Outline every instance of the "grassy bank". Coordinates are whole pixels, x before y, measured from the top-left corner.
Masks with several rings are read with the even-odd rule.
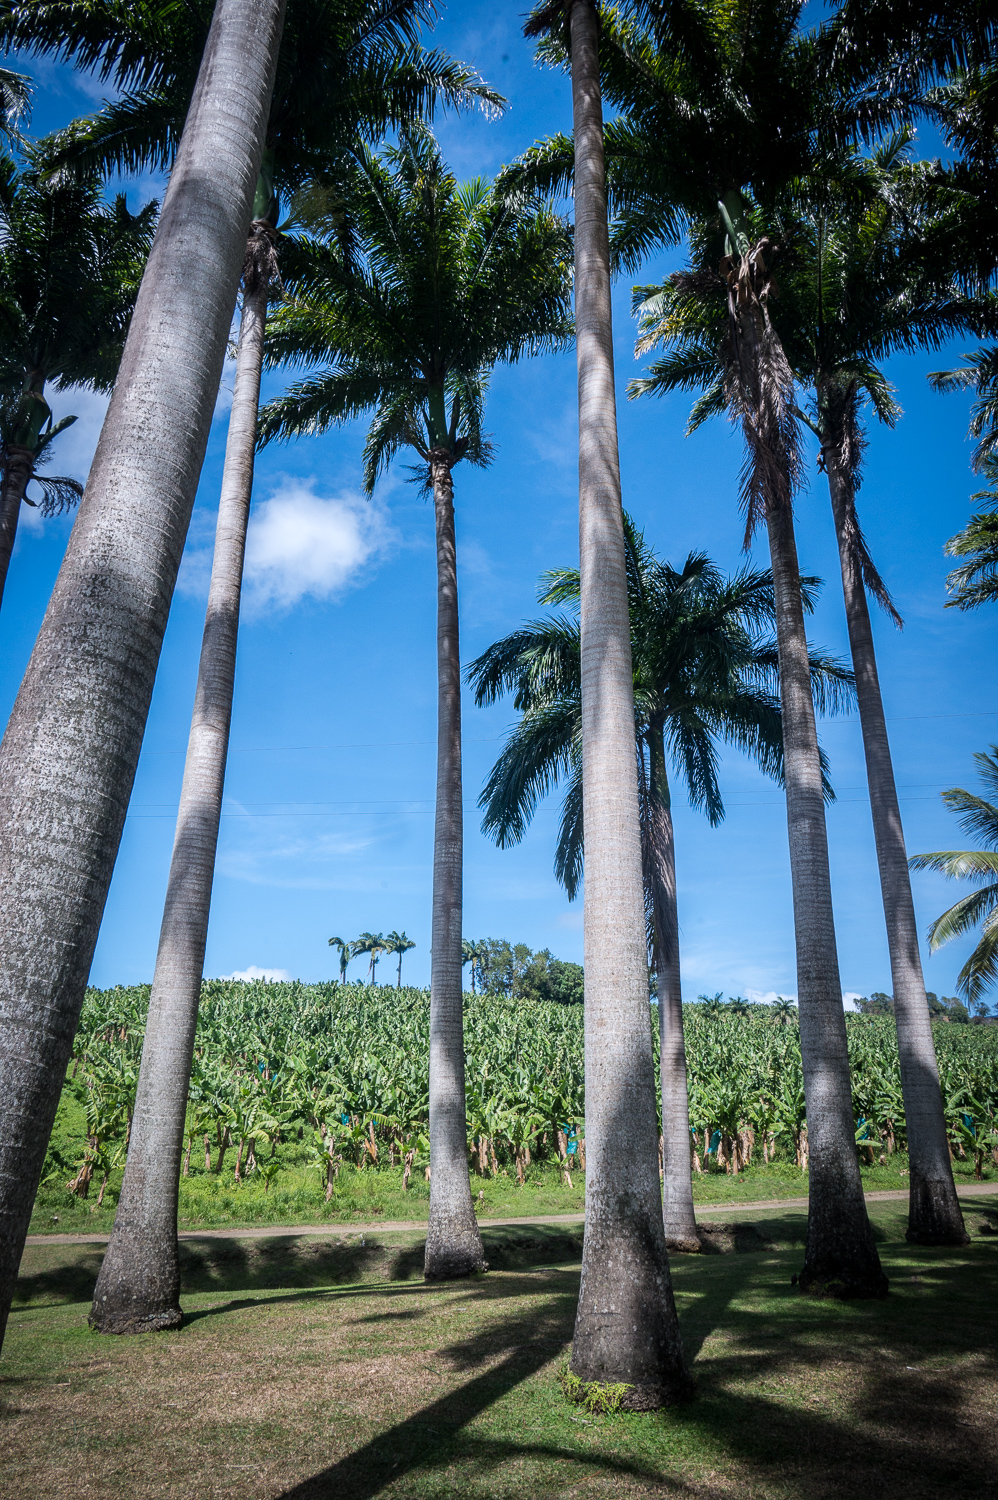
[[[12,1496],[210,1500],[333,1500],[437,1500],[458,1496],[489,1500],[658,1495],[821,1500],[862,1493],[908,1500],[967,1500],[992,1494],[997,1455],[994,1388],[998,1301],[998,1235],[981,1233],[998,1215],[984,1198],[967,1213],[974,1241],[960,1252],[906,1246],[899,1204],[874,1204],[872,1212],[893,1291],[885,1303],[843,1305],[804,1300],[790,1288],[805,1223],[803,1214],[756,1216],[756,1252],[675,1259],[674,1275],[686,1346],[697,1378],[696,1400],[680,1410],[636,1416],[590,1417],[564,1404],[556,1377],[569,1348],[577,1287],[577,1239],[561,1230],[485,1231],[494,1268],[484,1279],[428,1288],[418,1278],[420,1246],[416,1235],[354,1236],[343,1242],[208,1241],[185,1248],[185,1325],[178,1333],[135,1339],[100,1338],[86,1330],[87,1299],[100,1254],[91,1247],[30,1246],[0,1371],[4,1418],[0,1494]]]
[[[422,1177],[403,1190],[401,1168],[371,1168],[360,1171],[348,1163],[342,1167],[331,1202],[325,1203],[322,1180],[315,1170],[289,1164],[278,1171],[267,1185],[255,1175],[237,1186],[231,1177],[197,1171],[181,1181],[179,1226],[185,1230],[247,1226],[426,1220],[430,1187]],[[472,1174],[472,1184],[480,1218],[507,1218],[582,1212],[584,1207],[584,1174],[575,1170],[569,1187],[554,1164],[533,1165],[522,1188],[508,1173],[495,1177]],[[696,1203],[733,1203],[807,1197],[807,1176],[788,1161],[753,1166],[733,1176],[714,1168],[693,1180]],[[30,1233],[109,1233],[122,1174],[120,1168],[109,1180],[103,1203],[98,1209],[95,1192],[84,1201],[67,1192],[61,1180],[41,1188],[31,1223]],[[896,1153],[886,1165],[861,1168],[866,1191],[907,1189],[907,1157]],[[957,1182],[974,1184],[970,1163],[956,1163]],[[998,1176],[994,1168],[984,1173],[984,1181]]]

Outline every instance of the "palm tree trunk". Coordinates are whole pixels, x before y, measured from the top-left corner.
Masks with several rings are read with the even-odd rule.
[[[233,402],[230,417],[200,665],[163,919],[142,1053],[128,1157],[111,1239],[97,1281],[89,1324],[100,1333],[136,1333],[178,1326],[181,1321],[179,1251],[177,1235],[178,1173],[204,961],[230,727],[245,543],[252,489],[257,416],[269,279],[261,278],[244,296]]]
[[[797,958],[799,1020],[809,1147],[809,1209],[804,1268],[800,1277],[801,1290],[852,1297],[883,1296],[887,1289],[866,1208],[856,1149],[847,1043],[834,925],[821,773],[791,504],[767,504],[767,524],[776,603],[787,810]]]
[[[692,1192],[691,1147],[687,1070],[683,1023],[673,819],[665,761],[663,724],[653,720],[648,735],[650,757],[646,864],[651,884],[659,1014],[663,1160],[662,1197],[666,1243],[669,1250],[691,1253],[700,1252]]]
[[[5,936],[0,957],[0,1183],[0,1335],[6,1322],[22,1247],[71,1049],[136,768],[169,609],[204,455],[230,325],[270,104],[283,18],[283,0],[219,0],[87,489],[48,608],[0,749],[0,918]]]
[[[838,542],[847,623],[855,675],[890,956],[910,1166],[908,1240],[924,1244],[965,1244],[969,1242],[954,1185],[931,1024],[925,991],[904,838],[878,676],[867,595],[853,540],[856,532],[853,480],[833,444],[823,446]]]
[[[647,1410],[674,1401],[686,1392],[688,1381],[674,1303],[665,1240],[658,1169],[658,1128],[649,1012],[629,621],[614,388],[607,209],[598,56],[598,19],[594,0],[569,0],[575,145],[575,270],[580,447],[581,668],[585,852],[585,936],[586,1216],[581,1283],[570,1369],[583,1381],[627,1383],[624,1405]]]
[[[792,375],[783,347],[768,317],[766,299],[772,289],[765,242],[752,246],[745,231],[740,196],[733,190],[720,204],[728,223],[732,253],[721,265],[728,284],[729,330],[728,398],[732,410],[741,418],[749,460],[746,488],[750,529],[760,507],[765,513],[774,585],[783,733],[785,782],[796,947],[800,1036],[810,1158],[808,1227],[800,1289],[820,1295],[879,1297],[887,1291],[866,1208],[856,1149],[847,1043],[835,936],[822,782],[793,517],[795,470],[799,461]]]
[[[468,1161],[463,1020],[462,947],[463,863],[463,800],[461,750],[461,680],[456,555],[451,454],[436,447],[431,455],[436,537],[438,605],[437,628],[438,697],[438,748],[433,876],[429,1088],[431,1187],[424,1271],[427,1281],[466,1276],[486,1269],[481,1237],[472,1202]]]
[[[3,598],[8,570],[15,541],[21,504],[34,469],[34,453],[27,448],[12,444],[7,446],[4,453],[3,478],[0,487],[0,605]]]

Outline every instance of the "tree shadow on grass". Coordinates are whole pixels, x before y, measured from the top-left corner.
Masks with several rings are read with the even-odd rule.
[[[182,1294],[352,1285],[367,1281],[415,1282],[422,1277],[425,1240],[402,1244],[387,1236],[365,1234],[347,1239],[305,1235],[255,1239],[238,1237],[181,1240],[180,1248]],[[91,1300],[105,1246],[28,1247],[15,1292],[15,1306],[54,1305]],[[489,1265],[496,1270],[520,1270],[535,1266],[576,1261],[581,1258],[581,1228],[537,1225],[482,1229]]]
[[[559,1348],[567,1349],[574,1319],[577,1279],[573,1274],[564,1291],[522,1317],[501,1319],[471,1339],[454,1343],[439,1353],[454,1369],[472,1370],[497,1354],[505,1356],[471,1380],[378,1435],[350,1455],[281,1494],[281,1500],[368,1500],[389,1485],[416,1471],[432,1470],[455,1461],[472,1462],[477,1469],[495,1470],[516,1456],[568,1460],[661,1484],[661,1476],[642,1461],[617,1456],[575,1452],[567,1446],[497,1441],[476,1436],[461,1438],[464,1427],[549,1363]]]
[[[415,1282],[405,1285],[361,1283],[344,1287],[322,1287],[298,1291],[288,1291],[272,1297],[255,1296],[236,1299],[184,1313],[183,1327],[207,1318],[245,1309],[310,1302],[318,1304],[358,1298],[406,1299],[414,1297],[428,1301],[427,1309],[408,1309],[402,1312],[376,1313],[356,1321],[370,1323],[399,1317],[413,1319],[429,1314],[446,1292],[474,1295],[475,1300],[503,1300],[520,1296],[537,1296],[539,1289],[537,1282],[528,1278],[541,1274],[547,1277],[565,1277],[566,1295],[577,1295],[578,1275],[573,1270],[560,1271],[555,1268],[537,1268],[536,1272],[523,1272],[518,1276],[505,1276],[491,1281],[486,1277],[443,1283]]]

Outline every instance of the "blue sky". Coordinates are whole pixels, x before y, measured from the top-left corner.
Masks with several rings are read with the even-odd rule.
[[[432,513],[398,467],[369,503],[360,494],[361,423],[321,439],[265,450],[258,463],[228,777],[206,964],[208,976],[260,970],[316,980],[337,972],[328,937],[399,928],[417,941],[404,967],[412,982],[428,981],[435,716],[435,609]],[[907,415],[894,433],[873,431],[859,504],[869,543],[907,623],[900,634],[881,616],[874,627],[909,850],[949,848],[960,838],[938,792],[973,780],[972,753],[991,743],[998,721],[979,685],[993,678],[994,616],[945,610],[943,542],[966,521],[974,481],[966,436],[967,400],[930,394],[924,373],[955,361],[953,354],[897,359],[888,368]],[[577,560],[576,428],[574,352],[496,371],[487,417],[498,451],[490,471],[455,471],[464,660],[535,613],[538,574]],[[684,993],[796,994],[786,823],[781,793],[734,752],[722,762],[727,819],[714,831],[677,796],[676,823]],[[99,986],[148,980],[153,971],[197,662],[225,435],[226,371],[128,819],[92,971]],[[620,404],[624,502],[662,556],[679,564],[690,550],[705,550],[726,570],[743,565],[737,494],[740,440],[721,422],[685,439],[686,399]],[[465,700],[466,934],[505,937],[581,960],[581,903],[569,905],[551,872],[558,799],[548,799],[519,849],[498,852],[480,833],[476,798],[513,716],[508,704],[479,711]],[[568,82],[534,66],[514,8],[466,0],[445,10],[434,41],[476,66],[511,102],[504,119],[445,118],[437,133],[458,176],[489,175],[537,137],[571,126]],[[858,721],[853,716],[819,726],[839,798],[828,817],[842,983],[847,995],[891,988]],[[60,563],[71,521],[34,523],[25,511],[3,607],[0,700],[9,711]],[[811,457],[797,516],[801,568],[826,580],[811,634],[823,647],[848,655],[828,494]],[[100,88],[61,69],[29,63],[38,91],[32,129],[41,132],[95,106]],[[86,477],[105,403],[83,392],[55,398],[56,413],[78,412],[79,423],[60,440],[52,468]],[[636,370],[628,284],[615,293],[619,389]],[[957,893],[940,876],[914,876],[920,931]],[[927,986],[950,995],[969,944],[954,944],[926,961]],[[640,279],[655,280],[676,258],[650,263]],[[761,534],[751,561],[767,562]],[[139,182],[133,200],[154,190]]]

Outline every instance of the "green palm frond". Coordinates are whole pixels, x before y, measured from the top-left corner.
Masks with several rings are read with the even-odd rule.
[[[635,743],[640,765],[655,737],[686,783],[691,801],[715,824],[725,815],[718,779],[718,745],[723,741],[748,753],[766,774],[779,781],[783,773],[782,725],[776,652],[771,630],[776,611],[770,572],[745,568],[729,579],[703,554],[691,553],[679,569],[662,562],[626,513],[624,523],[635,696]],[[479,801],[486,814],[482,828],[503,845],[522,839],[540,798],[562,783],[566,788],[555,861],[556,876],[572,896],[582,872],[581,773],[576,736],[581,726],[581,671],[578,615],[558,614],[530,622],[489,647],[465,671],[479,704],[490,703],[509,693],[521,718],[508,736]],[[814,652],[813,670],[821,701],[829,710],[845,706],[852,696],[852,675],[837,659]],[[546,572],[539,582],[540,603],[579,607],[579,570],[564,567]],[[803,580],[809,608],[813,603],[817,580]]]
[[[939,917],[930,927],[928,937],[932,950],[982,924],[979,942],[958,975],[958,988],[971,1001],[976,1001],[998,978],[998,882],[982,886],[961,899]],[[986,881],[998,875],[998,806],[961,788],[951,788],[942,794],[947,806],[958,814],[961,827],[985,845],[985,849],[936,851],[913,856],[908,861],[913,870],[932,870],[953,878]],[[975,755],[978,771],[987,789],[994,795],[998,790],[998,746]]]

